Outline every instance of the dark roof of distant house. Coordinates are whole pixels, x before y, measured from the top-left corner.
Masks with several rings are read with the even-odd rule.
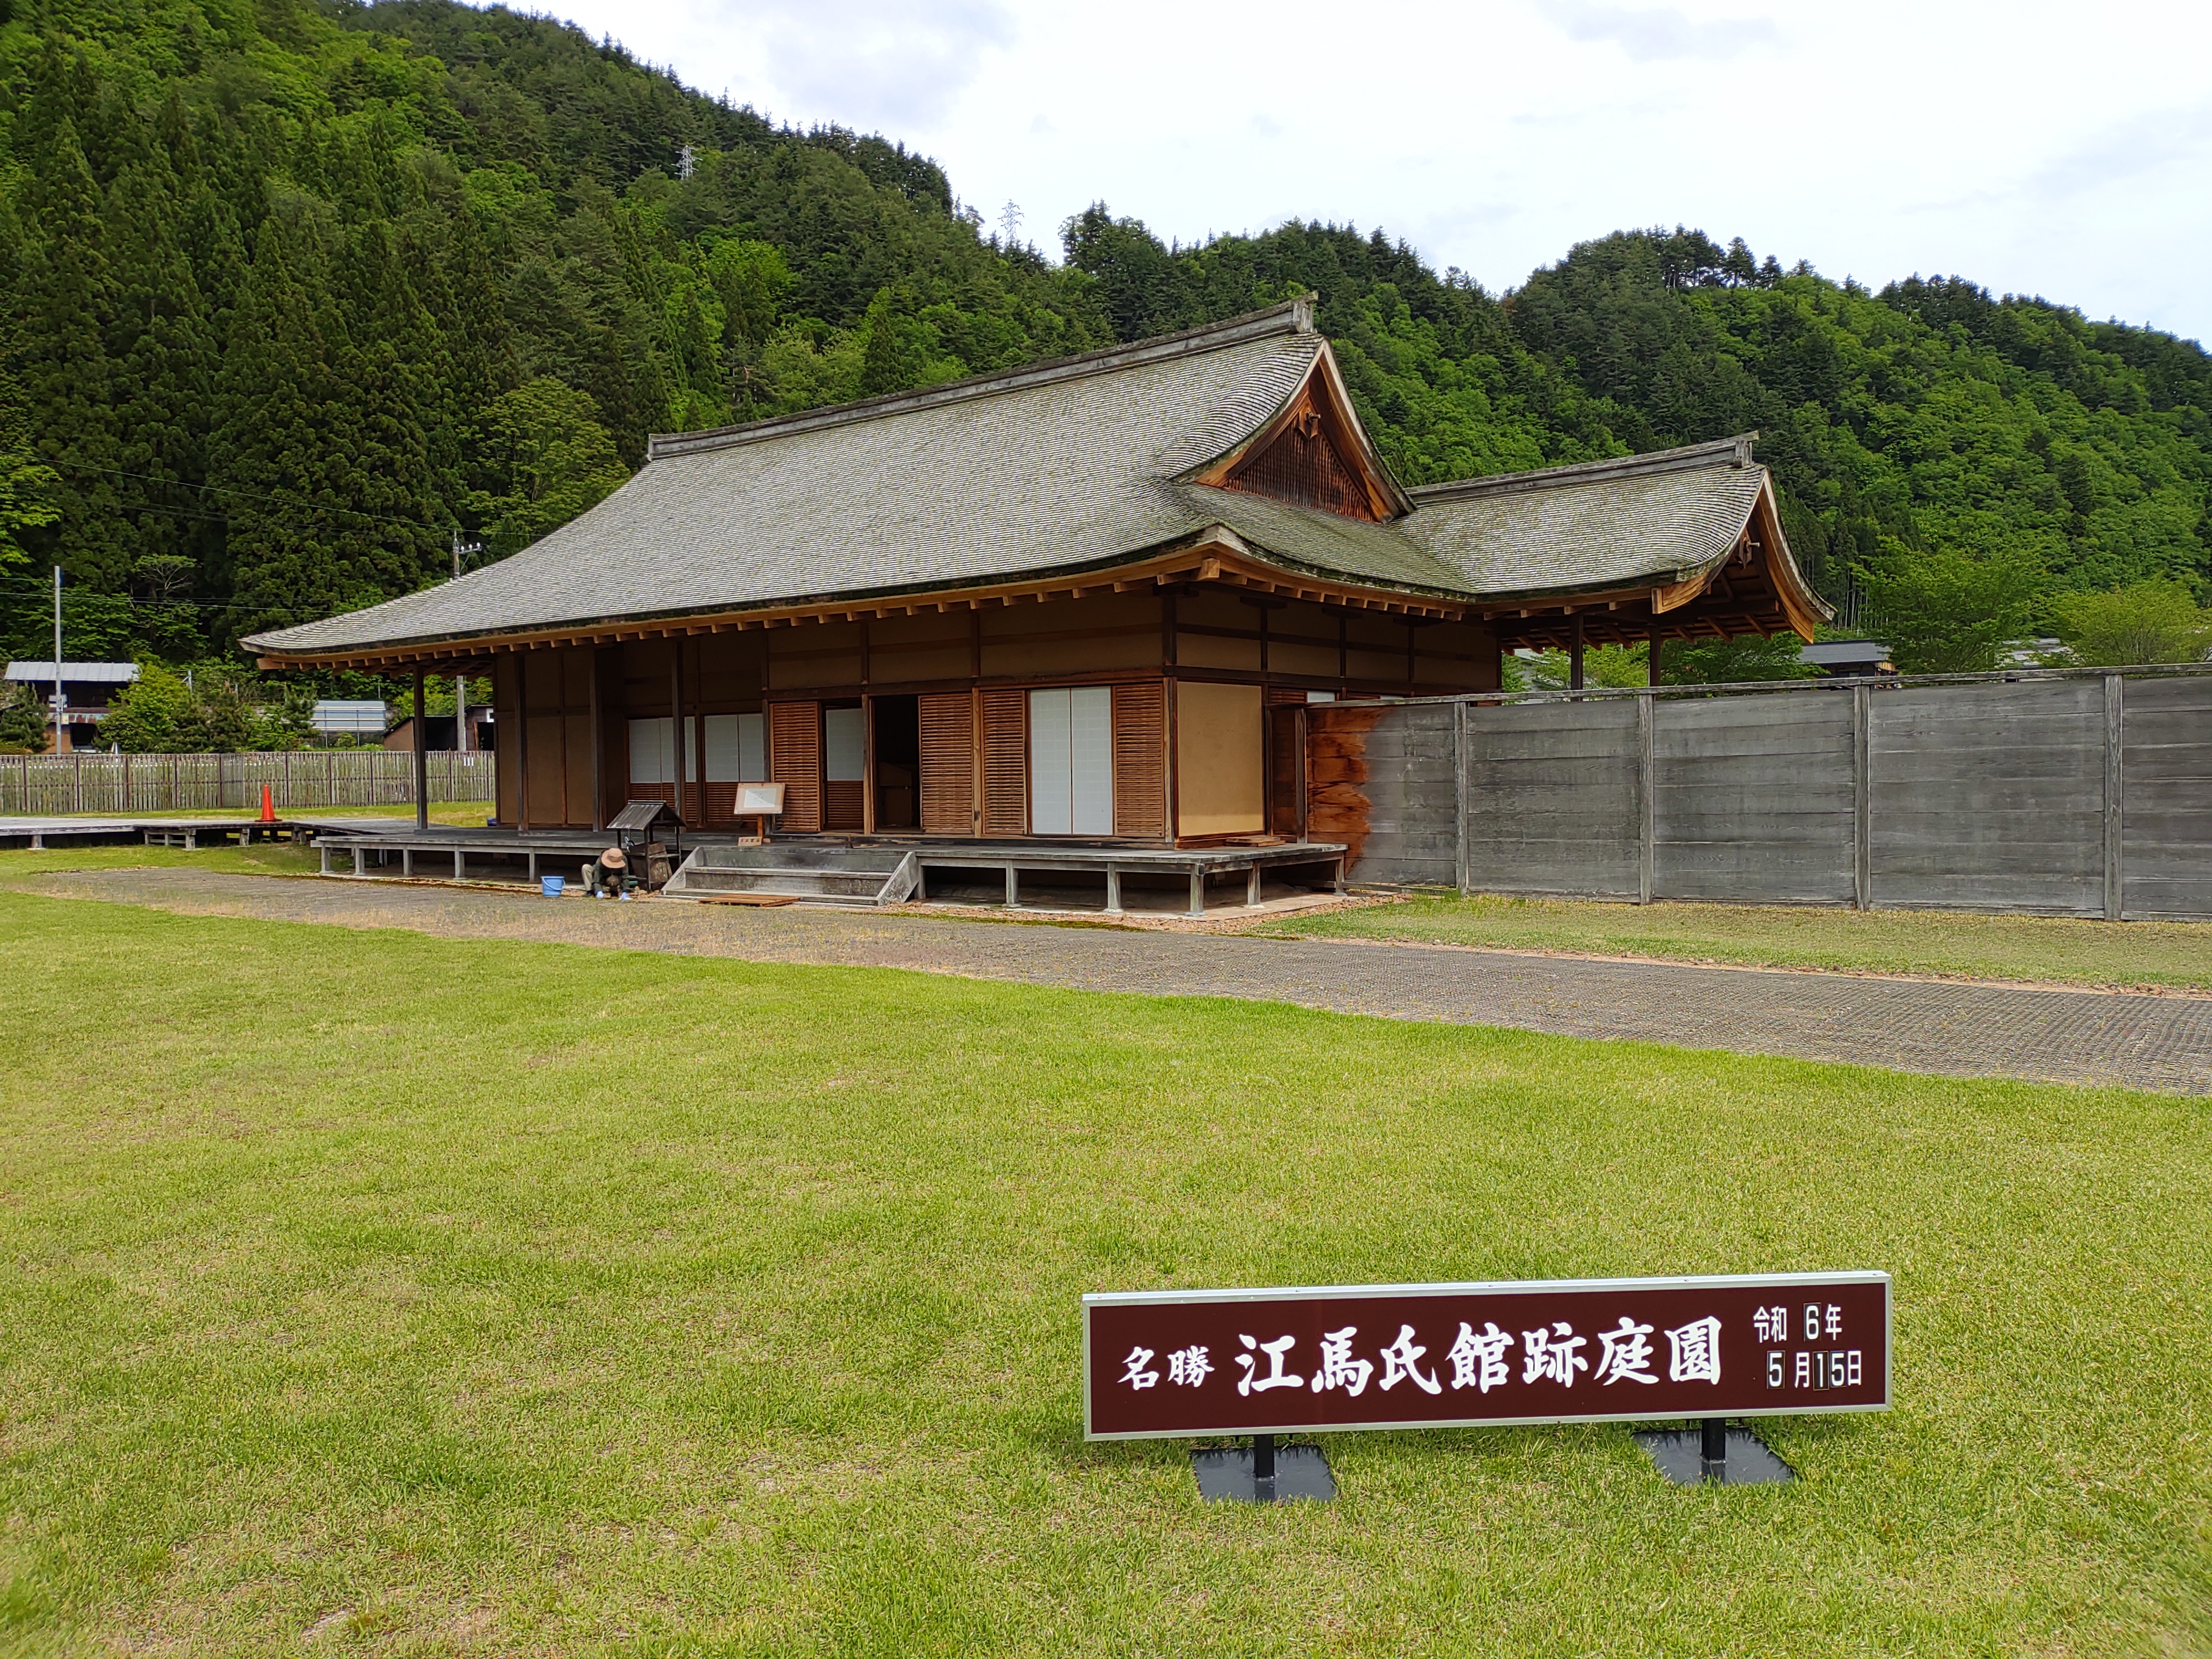
[[[73,661],[64,659],[59,678],[65,683],[121,684],[133,683],[139,676],[139,666],[134,662]],[[4,678],[11,682],[51,682],[56,678],[54,663],[51,660],[9,660]]]
[[[1402,491],[1350,416],[1356,446],[1396,516],[1375,523],[1195,480],[1266,432],[1317,374],[1341,386],[1307,299],[1181,334],[935,387],[715,431],[656,436],[641,472],[590,511],[517,555],[446,584],[349,614],[259,635],[245,643],[283,658],[550,629],[885,597],[1105,569],[1226,527],[1261,560],[1326,579],[1450,599],[1676,581],[1728,555],[1765,481],[1745,438],[1654,456]]]
[[[1869,641],[1832,641],[1806,644],[1800,651],[1800,660],[1820,667],[1829,668],[1860,664],[1873,665],[1883,664],[1888,660],[1890,648],[1887,644]]]

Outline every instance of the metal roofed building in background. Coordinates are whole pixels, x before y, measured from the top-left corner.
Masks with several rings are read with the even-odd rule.
[[[326,699],[316,701],[311,712],[310,725],[313,731],[327,735],[354,734],[372,734],[381,738],[388,725],[386,704],[380,700],[342,700]]]
[[[118,685],[133,683],[140,677],[139,666],[134,662],[82,662],[64,660],[59,677],[65,686],[82,684]],[[55,665],[50,660],[9,660],[4,677],[9,682],[50,685],[55,678]]]

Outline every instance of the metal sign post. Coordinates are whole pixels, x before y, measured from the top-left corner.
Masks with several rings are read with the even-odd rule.
[[[1887,1410],[1890,1402],[1890,1278],[1880,1272],[1674,1278],[1091,1294],[1084,1297],[1085,1438],[1098,1439],[1254,1436],[1252,1449],[1198,1454],[1202,1492],[1265,1500],[1334,1493],[1317,1448],[1277,1446],[1277,1436],[1361,1430],[1668,1421],[1695,1425],[1686,1436],[1640,1436],[1669,1476],[1684,1479],[1678,1441],[1687,1440],[1687,1479],[1739,1483],[1790,1476],[1747,1430],[1728,1431],[1726,1419]]]

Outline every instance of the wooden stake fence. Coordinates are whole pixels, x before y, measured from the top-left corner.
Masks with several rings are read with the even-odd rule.
[[[75,754],[0,757],[0,815],[22,817],[111,814],[122,817],[183,811],[258,810],[265,784],[279,812],[335,806],[413,805],[416,799],[415,758],[410,752],[379,750],[307,750],[261,753],[161,755]],[[489,799],[493,797],[495,757],[488,751],[432,751],[425,757],[428,799],[432,803]]]

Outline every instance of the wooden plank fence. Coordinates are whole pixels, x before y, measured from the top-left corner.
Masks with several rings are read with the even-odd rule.
[[[131,815],[203,810],[258,811],[265,784],[279,812],[336,806],[411,805],[415,803],[414,755],[377,749],[174,755],[118,755],[86,751],[74,754],[0,757],[0,816]],[[430,802],[489,800],[493,798],[495,757],[489,751],[431,751],[425,757]]]
[[[1310,708],[1308,835],[1350,844],[1350,878],[1363,882],[1650,902],[1657,899],[1984,910],[2112,917],[2212,917],[2212,668],[2182,668],[1798,682],[1746,687],[1602,690],[1321,705]]]

